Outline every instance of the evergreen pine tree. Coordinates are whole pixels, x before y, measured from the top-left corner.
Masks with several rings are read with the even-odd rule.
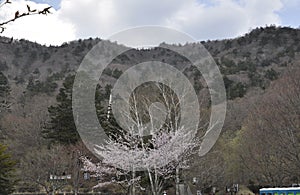
[[[8,80],[5,75],[1,72],[0,73],[0,97],[4,97],[8,95],[6,94],[8,94],[10,90]]]
[[[13,192],[16,181],[14,173],[15,170],[14,167],[16,163],[11,158],[10,154],[7,153],[7,149],[5,145],[0,144],[0,194],[3,195],[7,195]]]
[[[48,109],[50,116],[50,121],[46,126],[43,133],[44,133],[45,138],[52,140],[54,142],[65,144],[74,144],[79,140],[79,136],[74,122],[72,110],[72,89],[74,81],[75,75],[70,75],[65,78],[63,85],[58,94],[56,98],[58,104],[54,106],[50,106]]]
[[[49,139],[53,142],[64,144],[74,144],[80,139],[76,127],[74,120],[72,108],[72,90],[75,77],[73,75],[65,78],[63,85],[59,93],[56,98],[58,104],[49,107],[48,111],[50,115],[50,119],[43,132],[45,138]],[[108,120],[107,117],[107,106],[103,107],[101,103],[105,102],[105,106],[107,104],[111,88],[111,85],[106,85],[105,90],[101,92],[101,88],[98,84],[95,94],[95,102],[96,112],[101,125],[105,130],[108,135],[114,135],[120,127],[117,124],[113,117]]]
[[[8,80],[5,75],[1,72],[0,73],[0,116],[1,118],[1,113],[9,109],[9,105],[8,98],[10,91],[9,83]]]

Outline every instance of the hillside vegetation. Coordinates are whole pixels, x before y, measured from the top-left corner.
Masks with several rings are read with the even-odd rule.
[[[187,182],[192,181],[192,177],[198,177],[202,188],[207,190],[216,185],[221,191],[226,186],[236,183],[244,184],[254,190],[256,185],[271,186],[284,186],[299,182],[300,178],[300,70],[300,30],[291,28],[270,26],[255,29],[243,36],[233,39],[201,42],[213,57],[223,75],[228,101],[227,116],[221,136],[211,152],[201,158],[196,155],[191,162],[191,167],[183,173]],[[9,43],[10,38],[0,37],[0,143],[8,146],[8,150],[16,162],[16,176],[19,180],[16,191],[35,191],[41,189],[48,191],[65,186],[70,189],[87,188],[95,185],[95,180],[83,181],[83,173],[80,169],[81,165],[78,158],[82,155],[91,155],[80,141],[74,122],[72,112],[72,86],[76,72],[82,60],[89,50],[100,41],[105,40],[95,39],[79,40],[67,43],[60,46],[45,46],[25,40],[19,40]],[[202,111],[206,120],[209,112],[209,101],[208,90],[200,72],[185,59],[174,52],[157,47],[150,49],[132,49],[116,58],[104,71],[99,80],[99,84],[95,96],[95,103],[99,120],[109,133],[115,134],[114,129],[117,125],[114,120],[106,121],[107,105],[111,88],[122,73],[132,66],[145,61],[155,60],[171,64],[183,72],[194,86],[198,96],[204,100]],[[72,179],[67,183],[54,183],[48,179],[50,175],[72,174]],[[196,47],[198,43],[188,43]]]

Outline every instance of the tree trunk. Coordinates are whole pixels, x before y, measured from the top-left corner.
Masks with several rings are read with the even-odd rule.
[[[133,166],[132,171],[132,182],[133,180],[131,193],[133,195],[135,195],[135,170]]]
[[[159,191],[159,178],[157,173],[157,169],[154,170],[155,178],[155,195],[158,195]]]
[[[179,195],[179,167],[176,167],[176,182],[175,180],[176,186],[176,195]]]
[[[148,170],[148,174],[150,182],[151,187],[152,195],[155,195],[155,189],[153,179],[151,173],[151,172],[148,168],[147,172]]]

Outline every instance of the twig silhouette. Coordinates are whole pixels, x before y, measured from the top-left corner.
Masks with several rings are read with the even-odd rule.
[[[0,3],[0,8],[4,6],[6,4],[10,4],[12,2],[8,0],[7,0],[4,2]]]
[[[24,16],[35,15],[39,14],[46,15],[51,13],[50,10],[53,7],[51,6],[47,7],[42,10],[32,9],[31,8],[29,5],[25,5],[27,6],[27,12],[20,13],[20,11],[16,11],[13,18],[7,20],[3,22],[0,22],[0,33],[3,33],[5,30],[5,25],[9,24],[9,23],[13,22],[17,19],[24,17]],[[12,3],[10,0],[3,1],[5,2],[0,3],[0,7],[1,9],[4,5]]]

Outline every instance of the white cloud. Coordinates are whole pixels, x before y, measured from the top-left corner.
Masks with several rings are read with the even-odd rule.
[[[267,24],[278,24],[280,23],[280,19],[277,13],[279,10],[283,8],[283,3],[279,0],[263,0],[265,1],[257,0],[253,0],[251,1],[246,1],[245,5],[245,9],[248,14],[248,16],[250,20],[250,25],[261,26]]]
[[[60,12],[53,9],[51,9],[52,14],[44,15],[36,15],[28,16],[18,19],[6,26],[6,29],[2,35],[19,39],[23,38],[28,40],[35,41],[42,44],[53,45],[58,45],[66,41],[70,41],[76,39],[75,30],[72,24],[64,21],[60,16]],[[0,21],[5,21],[14,17],[14,13],[18,10],[22,13],[27,11],[27,4],[33,9],[41,10],[45,8],[50,5],[44,4],[38,4],[31,1],[20,0],[16,0],[11,4],[6,5],[1,8],[0,17]]]
[[[184,5],[185,1],[179,0],[154,0],[150,1],[146,0],[128,0],[124,1],[112,0],[89,0],[85,1],[79,0],[62,0],[61,5],[61,11],[64,17],[69,19],[69,21],[75,25],[77,29],[77,35],[86,37],[91,36],[97,36],[106,37],[121,30],[140,25],[163,25],[164,20],[169,17],[183,5]]]
[[[159,25],[171,27],[186,32],[199,40],[229,38],[237,36],[247,32],[251,28],[268,24],[280,24],[281,22],[277,13],[283,6],[281,0],[212,0],[209,5],[197,0],[104,0],[62,0],[60,8],[51,15],[46,17],[40,16],[34,16],[22,19],[10,26],[6,31],[6,35],[21,37],[43,43],[48,43],[57,44],[77,38],[82,38],[95,37],[106,38],[115,33],[125,29],[142,25]],[[21,0],[17,0],[19,6],[24,6],[30,1]],[[43,5],[30,2],[32,5],[42,7]],[[1,11],[0,18],[6,14]]]
[[[178,28],[189,33],[198,39],[204,40],[207,39],[215,39],[235,36],[240,33],[241,29],[247,29],[248,20],[246,11],[239,5],[230,1],[221,1],[217,4],[209,7],[195,3],[188,6],[184,9],[180,10],[178,13],[174,14],[174,17],[170,20],[168,25],[177,27]]]
[[[240,1],[222,0],[214,1],[214,6],[207,6],[199,4],[195,2],[188,5],[175,14],[173,18],[170,19],[168,25],[176,27],[188,33],[201,40],[210,39],[217,39],[234,37],[243,34],[249,30],[249,28],[253,28],[259,26],[264,26],[267,24],[280,24],[280,20],[276,13],[282,6],[280,0],[252,0],[250,1],[246,0]]]
[[[89,0],[85,1],[79,0],[62,0],[61,7],[62,15],[75,25],[76,29],[76,33],[78,37],[98,36],[105,38],[114,33],[124,29],[141,25],[161,25],[175,28],[190,34],[194,37],[201,40],[234,37],[246,32],[251,28],[268,24],[280,24],[280,20],[276,12],[281,9],[282,5],[281,0],[250,0],[252,1],[244,0],[237,1],[231,0],[214,0],[212,4],[208,6],[195,0],[154,0],[150,1],[146,0],[128,0],[124,1],[116,0]]]

